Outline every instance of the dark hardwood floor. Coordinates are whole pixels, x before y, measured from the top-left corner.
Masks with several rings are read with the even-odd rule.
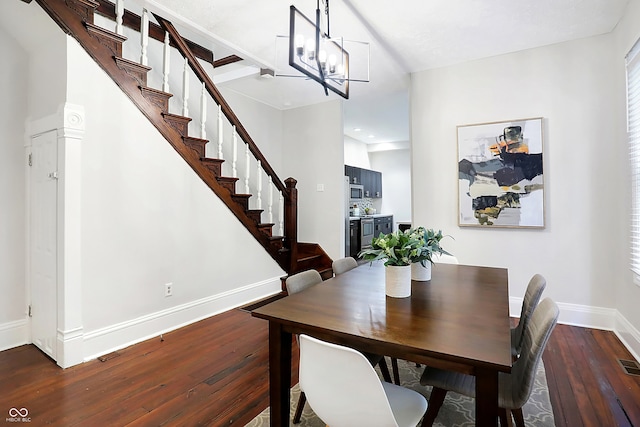
[[[63,370],[30,344],[0,353],[0,419],[9,417],[10,408],[28,408],[31,426],[49,425],[60,426],[213,426],[244,425],[268,405],[268,375],[267,322],[254,318],[247,312],[236,309],[164,335],[164,340],[157,338],[135,345],[102,358]],[[640,377],[627,375],[619,365],[618,359],[634,359],[612,332],[558,325],[554,331],[544,356],[552,404],[557,426],[640,426]]]

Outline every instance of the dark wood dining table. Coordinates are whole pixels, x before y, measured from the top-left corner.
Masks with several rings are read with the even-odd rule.
[[[254,310],[252,315],[269,321],[269,348],[270,416],[271,426],[289,426],[292,338],[292,334],[307,334],[323,340],[355,348],[361,351],[385,355],[422,364],[476,375],[476,426],[498,426],[498,372],[511,372],[508,274],[506,269],[452,264],[437,264],[432,267],[432,280],[425,282],[412,281],[411,297],[394,298],[385,296],[385,271],[381,262],[365,264],[304,291],[281,299]]]

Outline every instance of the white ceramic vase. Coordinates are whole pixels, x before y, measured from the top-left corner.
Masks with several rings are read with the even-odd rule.
[[[409,297],[411,294],[411,266],[385,266],[385,281],[386,295],[390,297],[401,298]]]
[[[425,261],[424,267],[421,262],[416,262],[411,264],[411,279],[418,281],[430,281],[431,279],[432,267],[432,263],[429,261]]]

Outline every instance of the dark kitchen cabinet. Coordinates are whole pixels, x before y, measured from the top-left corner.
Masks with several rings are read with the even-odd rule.
[[[345,165],[345,176],[349,176],[349,183],[351,184],[355,184],[362,185],[362,169],[353,166]]]
[[[350,252],[349,256],[353,257],[357,259],[357,256],[360,249],[360,220],[350,220],[349,234],[350,244]]]
[[[364,189],[364,197],[369,198],[382,198],[382,174],[381,172],[345,165],[345,176],[348,176],[350,184],[356,184],[363,185]]]
[[[381,234],[388,234],[393,232],[393,214],[388,216],[382,216],[374,218],[374,236],[377,237]]]

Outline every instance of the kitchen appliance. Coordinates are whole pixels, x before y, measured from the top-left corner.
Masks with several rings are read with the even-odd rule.
[[[364,186],[362,185],[355,184],[351,184],[349,185],[350,195],[350,199],[353,200],[360,200],[364,198]]]
[[[374,236],[374,218],[369,218],[363,217],[360,221],[360,230],[361,234],[360,239],[360,250],[371,248],[372,244],[372,240]]]

